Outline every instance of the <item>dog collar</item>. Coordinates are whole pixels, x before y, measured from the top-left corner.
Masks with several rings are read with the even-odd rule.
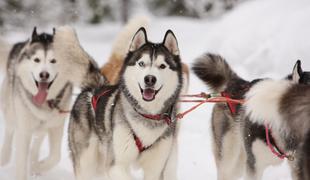
[[[143,117],[151,120],[158,121],[165,121],[167,125],[171,125],[172,121],[171,114],[172,110],[172,106],[169,111],[171,113],[156,114],[157,115],[145,114],[141,113],[135,109],[136,112]]]

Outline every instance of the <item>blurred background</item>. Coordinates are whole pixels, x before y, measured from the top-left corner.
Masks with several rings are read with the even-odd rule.
[[[204,18],[216,18],[229,11],[239,4],[247,0],[0,0],[0,27],[2,31],[31,26],[35,25],[64,24],[76,23],[93,24],[93,25],[113,21],[126,22],[132,15],[141,13],[163,17],[166,16],[179,16],[195,18],[199,19]]]

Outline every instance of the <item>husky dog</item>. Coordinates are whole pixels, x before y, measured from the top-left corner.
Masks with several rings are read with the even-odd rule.
[[[240,105],[221,103],[219,103],[214,106],[212,116],[213,150],[218,171],[217,175],[219,180],[236,179],[244,175],[244,171],[246,168],[246,179],[261,179],[264,170],[268,165],[275,164],[282,162],[270,152],[266,143],[264,126],[253,123],[246,117]],[[194,73],[208,85],[213,92],[221,92],[223,96],[228,96],[235,99],[243,99],[246,92],[251,88],[252,84],[256,83],[259,79],[253,80],[252,82],[244,80],[236,74],[222,57],[212,54],[206,54],[196,60],[193,66]],[[309,83],[310,79],[309,72],[302,72],[300,61],[297,61],[292,74],[287,77],[290,81],[304,84]],[[272,139],[273,146],[277,146],[276,145]]]
[[[119,34],[114,43],[112,50],[112,52],[109,58],[107,64],[106,62],[102,68],[101,66],[101,72],[107,80],[109,84],[113,85],[117,84],[119,80],[120,72],[124,63],[124,60],[127,54],[132,38],[136,32],[140,27],[148,27],[149,23],[149,20],[145,17],[141,16],[143,17],[137,17],[130,20],[129,22],[123,29]],[[182,71],[184,74],[184,79],[182,93],[186,93],[188,88],[189,74],[189,70],[188,66],[184,63],[182,63]]]
[[[256,123],[260,125],[269,124],[276,142],[280,145],[281,149],[288,153],[291,152],[295,152],[295,159],[290,162],[293,176],[293,179],[300,180],[310,180],[310,155],[309,157],[310,149],[310,85],[297,84],[291,81],[285,80],[265,80],[255,84],[246,95],[246,101],[245,105],[246,113],[252,123]]]
[[[2,146],[0,163],[2,167],[9,162],[11,157],[13,135],[17,141],[15,146],[16,152],[16,180],[22,180],[27,179],[27,173],[28,155],[31,151],[31,169],[33,173],[38,173],[46,171],[55,166],[61,158],[61,141],[63,132],[64,122],[67,114],[63,112],[69,109],[72,91],[72,84],[65,79],[59,68],[59,59],[55,59],[53,47],[53,35],[44,33],[38,35],[35,27],[31,39],[14,45],[9,55],[7,66],[6,76],[1,87],[1,99],[5,122],[5,127],[4,142]],[[50,153],[48,157],[39,162],[39,151],[41,143],[46,134],[49,137]],[[34,144],[29,152],[32,139]]]
[[[78,97],[74,105],[71,115],[69,126],[69,145],[71,152],[75,174],[78,180],[86,180],[90,179],[98,172],[108,176],[112,179],[117,180],[129,180],[133,178],[130,172],[131,165],[138,165],[144,169],[144,179],[149,180],[157,180],[161,179],[170,180],[176,179],[176,167],[177,155],[175,151],[176,145],[176,105],[182,86],[182,68],[177,41],[172,31],[168,30],[165,35],[163,42],[158,44],[149,42],[144,28],[140,28],[136,33],[133,38],[121,72],[119,84],[112,86],[104,85],[98,88],[85,88]]]

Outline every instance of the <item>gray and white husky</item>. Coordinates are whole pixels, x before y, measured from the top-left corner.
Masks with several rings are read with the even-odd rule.
[[[288,153],[294,153],[294,160],[290,162],[293,178],[296,180],[309,180],[310,178],[310,121],[310,86],[308,85],[298,84],[294,82],[286,80],[264,80],[254,85],[246,95],[246,101],[245,105],[246,113],[249,116],[252,123],[256,123],[260,125],[268,124],[271,128],[275,140],[279,145],[281,149]]]
[[[144,180],[172,180],[176,179],[176,166],[177,156],[176,152],[177,144],[177,125],[176,118],[177,102],[182,86],[183,79],[182,74],[182,68],[177,41],[172,31],[168,30],[162,43],[153,43],[148,41],[146,32],[144,28],[140,28],[133,38],[121,72],[119,83],[114,86],[103,85],[97,88],[85,88],[78,97],[74,105],[71,115],[69,127],[69,145],[71,152],[76,179],[81,180],[88,180],[98,173],[114,180],[129,180],[134,178],[129,171],[133,165],[137,165],[144,170]]]
[[[55,59],[53,48],[53,35],[44,33],[38,35],[35,27],[31,39],[14,45],[9,55],[7,66],[6,76],[1,87],[1,100],[5,123],[5,127],[4,142],[2,146],[0,163],[3,166],[9,162],[11,157],[13,136],[15,136],[16,144],[14,149],[16,150],[16,180],[22,180],[27,179],[28,165],[28,155],[31,151],[31,169],[33,173],[39,173],[48,170],[57,164],[60,159],[61,147],[61,142],[66,114],[61,112],[69,109],[70,102],[72,91],[72,87],[71,83],[64,79],[62,73],[58,67],[59,65],[58,59]],[[50,148],[50,155],[39,162],[39,150],[42,141],[48,133]],[[30,147],[33,138],[32,148]]]
[[[214,106],[212,114],[212,124],[213,146],[213,150],[218,171],[217,172],[218,179],[223,180],[230,179],[237,179],[245,174],[245,179],[261,179],[265,168],[269,165],[277,164],[282,162],[279,158],[272,154],[266,143],[265,132],[264,126],[262,125],[251,122],[240,105],[236,105],[223,103],[219,103]],[[234,72],[223,58],[217,55],[211,54],[205,54],[196,60],[193,66],[194,73],[208,85],[213,92],[220,93],[225,96],[227,95],[232,98],[237,99],[244,99],[247,91],[251,89],[251,86],[261,79],[256,79],[250,82],[240,77]],[[301,68],[301,64],[298,60],[293,69],[293,72],[287,78],[289,81],[302,84],[306,84],[310,82],[309,72],[303,72]],[[273,139],[271,139],[272,145],[277,147]],[[265,113],[268,114],[267,108]]]
[[[29,40],[14,45],[10,52],[7,62],[6,76],[1,87],[1,103],[5,121],[5,126],[4,141],[2,146],[0,164],[3,166],[10,162],[14,136],[15,144],[16,172],[15,171],[16,180],[25,180],[28,176],[28,164],[30,156],[30,168],[32,173],[40,173],[48,170],[55,166],[59,161],[61,157],[61,143],[65,119],[68,115],[71,100],[73,84],[80,85],[89,78],[92,73],[88,70],[96,64],[87,66],[87,64],[94,64],[88,60],[84,62],[71,62],[61,57],[56,53],[55,48],[61,49],[64,48],[61,42],[66,40],[56,40],[59,39],[63,39],[66,34],[59,31],[55,34],[55,29],[53,34],[42,33],[38,34],[35,27]],[[44,159],[39,161],[40,151],[40,146],[46,135],[48,135],[49,141],[49,155]],[[82,75],[73,77],[72,74],[80,71]],[[85,79],[77,79],[83,76]]]

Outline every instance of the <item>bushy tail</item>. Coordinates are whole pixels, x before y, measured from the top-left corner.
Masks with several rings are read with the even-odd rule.
[[[111,55],[108,61],[101,69],[101,73],[106,77],[109,82],[109,83],[114,84],[118,81],[120,71],[123,64],[125,58],[128,52],[131,41],[134,35],[140,27],[144,27],[147,28],[149,19],[145,17],[138,17],[131,19],[129,22],[123,29],[119,34],[116,39],[113,46]]]
[[[210,87],[212,91],[219,92],[223,91],[226,87],[227,83],[233,78],[234,78],[238,77],[236,73],[235,74],[225,60],[221,56],[209,53],[207,53],[196,59],[192,67],[192,69],[196,75]]]
[[[102,86],[105,82],[103,77],[100,72],[100,70],[97,64],[93,58],[84,50],[79,41],[74,29],[68,26],[62,26],[64,27],[57,28],[55,33],[53,46],[55,51],[55,57],[60,60],[59,62],[63,71],[63,72],[67,73],[66,78],[75,85],[82,88],[93,88]]]
[[[0,72],[4,72],[7,65],[7,62],[9,54],[10,48],[9,44],[2,40],[1,39],[0,37]]]

